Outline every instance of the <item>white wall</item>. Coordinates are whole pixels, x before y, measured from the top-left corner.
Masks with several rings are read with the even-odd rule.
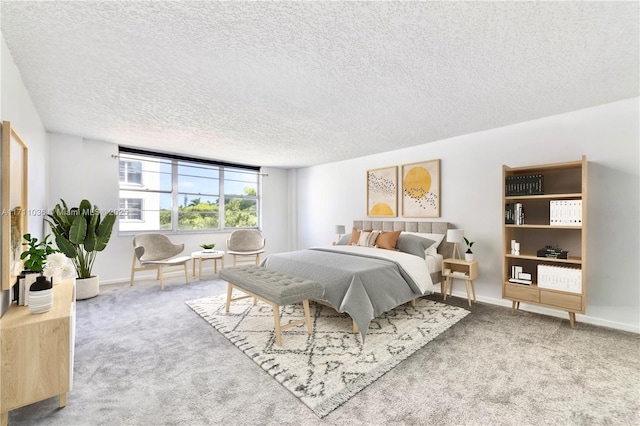
[[[366,219],[365,170],[441,158],[441,218],[435,220],[451,222],[475,242],[474,253],[480,267],[480,276],[476,283],[478,300],[511,306],[509,302],[501,298],[501,248],[503,209],[501,198],[502,165],[518,166],[579,160],[584,153],[589,161],[588,250],[588,282],[586,315],[577,319],[606,326],[640,332],[640,283],[634,268],[638,261],[640,229],[639,203],[640,185],[639,159],[638,98],[601,106],[408,148],[375,155],[297,170],[298,226],[298,248],[335,242],[334,225],[343,224],[350,230],[352,220]],[[565,317],[565,312],[530,306],[523,308]]]
[[[9,121],[20,136],[28,146],[29,157],[28,206],[31,211],[40,211],[47,208],[46,181],[48,164],[46,160],[48,149],[45,129],[27,91],[3,37],[2,38],[0,52],[0,115],[2,121]],[[28,231],[40,239],[43,231],[43,215],[30,215],[28,222]],[[0,312],[4,314],[9,302],[9,291],[1,291],[0,296]]]

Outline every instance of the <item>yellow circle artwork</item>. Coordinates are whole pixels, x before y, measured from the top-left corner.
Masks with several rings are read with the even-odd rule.
[[[385,203],[376,203],[371,209],[370,215],[381,216],[393,216],[393,211],[391,207],[387,204]]]
[[[416,200],[418,200],[425,196],[429,192],[431,185],[431,177],[429,171],[422,167],[413,167],[407,174],[404,180],[404,187],[408,196]]]

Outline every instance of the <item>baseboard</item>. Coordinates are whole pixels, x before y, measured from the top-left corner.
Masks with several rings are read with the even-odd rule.
[[[587,315],[576,314],[576,322],[581,322],[594,325],[640,334],[640,325],[629,324],[612,321]],[[529,304],[521,302],[519,310],[541,314],[568,320],[568,315],[566,311],[559,310],[537,305]],[[505,299],[499,299],[487,297],[477,296],[476,300],[480,302],[512,308],[512,301]],[[453,296],[467,299],[466,292],[453,291]]]

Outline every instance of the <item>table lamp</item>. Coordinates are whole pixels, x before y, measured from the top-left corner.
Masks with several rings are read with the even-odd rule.
[[[338,234],[338,241],[337,239],[338,243],[342,237],[343,234],[345,234],[345,226],[343,225],[336,225],[335,228],[335,233]]]
[[[454,243],[453,257],[455,260],[457,252],[458,258],[462,259],[458,248],[458,244],[464,242],[464,230],[460,229],[448,229],[446,234],[447,242]]]

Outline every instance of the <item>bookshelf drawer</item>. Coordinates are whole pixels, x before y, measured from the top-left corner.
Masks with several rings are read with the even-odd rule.
[[[582,312],[582,296],[579,294],[574,295],[568,294],[540,289],[540,301],[541,303],[550,305],[570,311],[578,312]]]
[[[507,284],[505,286],[505,297],[510,299],[514,299],[520,301],[526,301],[539,303],[540,299],[539,292],[537,287],[533,287],[522,285]]]

